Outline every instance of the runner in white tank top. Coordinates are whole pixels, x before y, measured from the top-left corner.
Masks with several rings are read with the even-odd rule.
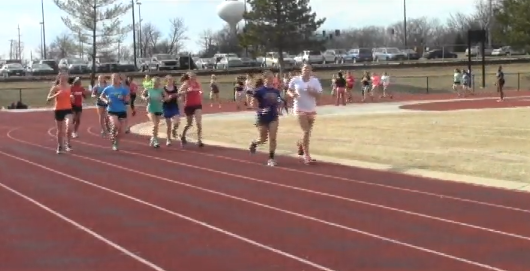
[[[289,94],[293,99],[294,103],[293,106],[294,112],[297,116],[303,133],[302,139],[297,143],[298,147],[298,154],[303,158],[305,163],[308,164],[314,162],[310,155],[309,148],[311,131],[312,131],[314,125],[316,114],[317,100],[323,92],[322,86],[319,80],[311,75],[311,68],[308,64],[303,66],[301,76],[297,76],[292,79],[289,84]]]

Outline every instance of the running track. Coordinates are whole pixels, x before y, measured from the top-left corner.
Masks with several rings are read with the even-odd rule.
[[[74,152],[59,156],[55,155],[51,113],[0,114],[0,271],[27,271],[190,270],[196,271],[345,270],[463,271],[484,270],[530,270],[530,194],[420,178],[392,173],[323,164],[308,167],[291,158],[279,157],[280,168],[263,167],[264,155],[250,156],[244,151],[208,146],[202,150],[192,146],[185,150],[163,148],[156,150],[148,148],[144,137],[130,135],[123,141],[121,152],[112,152],[108,141],[96,135],[95,112],[86,111],[81,136],[74,143]],[[12,127],[26,123],[26,127]],[[135,121],[144,121],[140,115]]]

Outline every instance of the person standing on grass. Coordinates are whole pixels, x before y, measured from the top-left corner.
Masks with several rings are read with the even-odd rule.
[[[197,80],[196,75],[192,72],[188,72],[182,76],[180,80],[182,84],[179,90],[179,94],[183,95],[185,99],[184,112],[186,116],[186,125],[182,132],[181,139],[181,143],[183,146],[187,144],[187,137],[186,139],[187,132],[192,126],[194,119],[197,129],[197,135],[198,145],[200,148],[204,147],[202,140],[202,88],[200,84]]]
[[[213,107],[213,104],[216,103],[218,104],[218,108],[221,108],[220,95],[219,85],[217,84],[216,77],[213,73],[211,76],[210,83],[210,107]]]
[[[159,77],[154,77],[152,80],[153,84],[152,88],[146,90],[142,93],[142,97],[147,101],[147,110],[148,116],[153,125],[152,132],[149,145],[154,148],[158,148],[160,147],[158,139],[160,119],[163,114],[163,103],[165,100],[165,93],[163,88]],[[168,132],[168,139],[170,135]]]
[[[118,151],[119,142],[122,136],[123,132],[123,124],[125,119],[127,119],[127,104],[130,98],[128,89],[124,88],[120,81],[119,74],[112,74],[111,78],[112,84],[104,89],[101,94],[100,98],[103,102],[107,104],[107,114],[109,115],[110,125],[110,139],[112,143],[112,150]]]
[[[458,97],[461,97],[462,95],[462,74],[460,70],[459,69],[455,69],[454,72],[453,81],[453,85],[452,87],[455,92],[456,92]],[[465,92],[464,95],[465,97]]]
[[[164,88],[165,96],[166,97],[163,103],[163,116],[165,120],[167,129],[166,130],[167,137],[166,144],[169,147],[172,143],[172,139],[177,139],[178,135],[178,130],[180,122],[179,96],[178,89],[174,80],[174,78],[169,75],[166,78],[166,84]]]
[[[252,154],[256,152],[259,145],[262,145],[269,141],[269,158],[267,162],[267,166],[276,166],[275,153],[277,145],[277,135],[279,124],[279,102],[281,99],[281,91],[273,87],[274,77],[273,73],[269,71],[265,71],[263,74],[263,85],[260,86],[262,80],[258,80],[255,91],[254,91],[252,104],[257,108],[256,122],[256,126],[258,129],[258,139],[252,141],[250,145],[249,150]]]
[[[96,99],[96,104],[99,122],[101,130],[101,136],[103,137],[107,135],[109,131],[108,119],[107,110],[107,104],[100,99],[101,94],[106,87],[107,87],[107,83],[103,75],[99,75],[97,79],[97,83],[92,89],[92,93],[91,97]]]
[[[500,97],[498,101],[499,102],[505,101],[504,100],[504,92],[505,78],[504,73],[502,69],[502,66],[499,66],[496,75],[496,82],[495,84],[497,88],[497,92],[499,92]]]
[[[83,107],[83,102],[86,97],[87,93],[86,89],[81,85],[81,81],[79,77],[77,77],[73,80],[73,84],[71,90],[73,97],[72,105],[73,117],[73,127],[72,138],[78,138],[78,131],[80,126]]]
[[[309,164],[316,161],[310,156],[310,140],[311,134],[316,118],[316,113],[317,101],[320,97],[323,91],[321,83],[317,78],[312,76],[311,66],[305,64],[302,69],[302,74],[292,79],[289,85],[289,93],[294,99],[294,109],[297,116],[298,122],[302,131],[302,138],[297,142],[298,152],[299,156],[304,159],[304,163]]]
[[[68,74],[65,72],[61,72],[58,76],[56,83],[50,90],[47,96],[48,101],[54,100],[54,115],[56,127],[57,148],[55,153],[60,154],[64,151],[72,151],[71,140],[71,128],[70,128],[68,115],[72,114],[72,103],[73,97],[71,91],[71,87],[68,81]]]

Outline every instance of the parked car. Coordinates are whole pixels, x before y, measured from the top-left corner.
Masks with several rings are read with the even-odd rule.
[[[178,70],[181,68],[177,57],[173,55],[169,54],[156,54],[151,57],[149,64],[149,70],[155,70],[159,71],[164,70]]]
[[[150,58],[137,58],[137,62],[136,65],[138,70],[142,72],[150,71],[149,70],[149,68]]]
[[[193,70],[197,69],[196,63],[195,62],[191,56],[192,55],[187,54],[183,54],[178,56],[179,69],[184,70]]]
[[[197,67],[197,69],[202,69],[200,70],[209,69],[214,69],[215,67],[215,63],[214,59],[210,58],[199,58],[195,63]]]
[[[349,58],[352,58],[352,62],[354,63],[361,62],[369,62],[373,61],[373,53],[371,48],[355,48],[357,49],[353,49],[349,50],[347,54],[348,54]]]
[[[59,70],[58,63],[56,60],[52,59],[43,59],[38,61],[39,64],[43,64],[47,65],[53,69],[56,74]]]
[[[523,49],[514,49],[510,46],[503,46],[503,47],[496,49],[493,50],[491,55],[494,56],[501,56],[520,55],[525,55],[527,52]]]
[[[324,57],[320,51],[310,50],[306,50],[297,55],[294,59],[296,64],[308,63],[309,64],[319,64],[324,63],[325,60]]]
[[[387,47],[383,48],[375,48],[373,51],[373,57],[374,61],[393,61],[398,60],[396,61],[408,59],[407,58],[406,54],[402,52],[397,48],[393,47],[391,47],[385,48]]]
[[[1,73],[4,78],[6,78],[12,76],[25,76],[26,74],[26,72],[24,68],[21,64],[17,63],[11,63],[9,64],[4,64],[0,70]]]
[[[472,47],[471,48],[471,52],[469,52],[469,49],[466,49],[465,54],[467,57],[470,53],[471,56],[480,56],[481,54],[480,46],[474,46]],[[484,55],[487,56],[491,56],[493,52],[494,49],[492,48],[485,48],[484,51]]]
[[[119,72],[132,72],[137,71],[137,68],[134,62],[123,62],[118,63],[118,68]]]
[[[222,57],[216,64],[216,69],[225,69],[235,67],[244,67],[243,63],[240,58],[236,57]]]
[[[30,62],[26,68],[26,75],[40,76],[43,75],[51,75],[57,73],[51,67],[45,64]]]
[[[261,63],[256,60],[248,57],[242,57],[241,60],[242,61],[244,66],[247,67],[257,67],[261,66]],[[294,63],[294,60],[293,61]]]
[[[279,56],[280,56],[278,52],[267,52],[263,60],[263,65],[264,67],[268,67],[279,68]],[[294,59],[290,58],[288,54],[284,52],[283,55],[283,60],[284,68],[290,68],[294,67],[296,63]]]
[[[88,62],[82,59],[78,58],[64,58],[60,60],[58,64],[58,68],[62,70],[66,70],[70,73],[74,74],[78,74],[89,73],[90,71],[89,67],[88,66]]]
[[[423,58],[427,59],[446,58],[455,58],[459,57],[454,53],[444,49],[434,49],[428,51],[423,54]]]
[[[419,60],[421,57],[421,55],[415,51],[411,49],[404,49],[403,52],[408,60]]]
[[[327,49],[323,54],[325,63],[339,63],[350,62],[354,60],[347,54],[346,50],[342,49]]]

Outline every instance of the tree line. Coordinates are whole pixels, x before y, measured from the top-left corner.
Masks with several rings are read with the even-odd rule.
[[[530,10],[530,1],[520,0],[476,0],[474,13],[469,14],[455,13],[445,22],[425,17],[407,19],[406,30],[402,21],[385,26],[370,26],[342,29],[321,29],[326,18],[319,18],[317,12],[312,10],[308,0],[247,0],[251,10],[245,15],[245,23],[240,25],[233,34],[227,26],[217,31],[206,29],[199,33],[190,33],[182,18],[176,17],[168,20],[169,29],[168,33],[164,33],[155,25],[149,22],[137,22],[137,57],[147,57],[157,53],[177,54],[185,53],[184,42],[192,36],[200,50],[200,57],[209,57],[218,52],[246,53],[253,57],[268,51],[278,51],[296,53],[304,49],[322,50],[327,48],[344,49],[368,47],[432,48],[443,47],[455,51],[464,51],[467,45],[467,30],[472,29],[488,29],[488,42],[490,46],[510,45],[516,47],[527,47],[530,43],[530,18],[525,12]],[[124,42],[132,30],[132,26],[122,23],[120,18],[131,12],[132,7],[119,0],[54,0],[55,4],[67,14],[62,18],[69,31],[57,36],[47,47],[47,58],[60,58],[72,55],[91,59],[95,56],[131,60],[134,53],[132,44]]]

